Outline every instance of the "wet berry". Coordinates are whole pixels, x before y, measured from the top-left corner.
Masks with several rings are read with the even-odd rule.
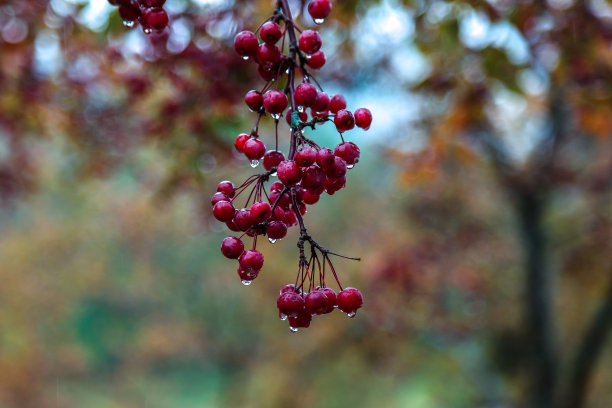
[[[344,109],[340,109],[336,114],[334,119],[334,123],[338,131],[338,132],[342,133],[349,130],[353,129],[355,125],[355,119],[353,115],[350,111]]]
[[[255,138],[251,138],[245,142],[244,147],[244,152],[245,156],[251,160],[258,160],[262,158],[265,153],[266,149],[265,144],[259,140]]]
[[[211,201],[211,205],[213,205],[213,206],[220,201],[229,201],[232,199],[225,194],[220,192],[216,192],[212,197]]]
[[[361,128],[365,130],[369,130],[372,120],[372,115],[369,109],[365,108],[360,108],[356,110],[354,114],[355,120],[356,125]]]
[[[289,292],[281,293],[277,300],[277,307],[280,313],[289,316],[289,317],[294,316],[301,312],[305,307],[305,303],[303,298],[299,293]]]
[[[169,21],[167,13],[164,9],[157,7],[149,8],[144,10],[142,17],[144,21],[143,25],[155,31],[161,31],[168,26],[168,21]]]
[[[272,114],[281,114],[287,106],[288,102],[287,96],[283,92],[276,90],[269,90],[264,94],[263,99],[263,105],[266,111]]]
[[[263,159],[263,165],[265,170],[269,170],[273,168],[273,167],[277,167],[279,163],[285,160],[285,156],[282,152],[274,150],[269,150],[264,154]]]
[[[295,161],[290,160],[286,160],[281,162],[277,168],[277,174],[279,179],[284,185],[288,186],[292,186],[296,184],[300,181],[302,176],[301,171]]]
[[[334,165],[334,161],[335,157],[333,152],[331,149],[327,148],[323,148],[318,150],[316,158],[316,163],[324,170],[329,167]]]
[[[234,197],[235,193],[235,188],[232,182],[230,181],[223,181],[218,184],[217,188],[217,192],[223,193],[226,195],[231,198]]]
[[[226,222],[232,220],[234,216],[235,210],[234,206],[230,202],[226,201],[219,201],[214,205],[213,210],[213,214],[216,219],[222,222]]]
[[[341,95],[337,94],[332,97],[330,101],[329,108],[330,112],[334,113],[334,114],[338,112],[339,110],[346,109],[347,105],[345,98]]]
[[[307,61],[308,65],[314,69],[319,69],[324,66],[326,62],[326,58],[324,52],[320,50],[319,50],[307,58]]]
[[[234,45],[236,52],[240,55],[244,57],[253,57],[257,55],[258,50],[259,46],[259,42],[255,34],[249,31],[242,31],[236,35],[234,41]]]
[[[244,245],[242,241],[235,237],[231,236],[227,237],[222,241],[221,250],[224,256],[230,259],[238,259],[244,250]]]
[[[311,190],[315,190],[320,188],[324,185],[326,178],[326,174],[319,166],[313,165],[302,169],[302,178],[301,185],[306,189]]]
[[[338,308],[344,312],[350,315],[355,313],[363,304],[363,298],[361,292],[357,289],[348,287],[339,292],[337,296],[337,300]]]
[[[317,91],[314,85],[307,83],[301,83],[295,90],[294,97],[295,103],[299,106],[303,106],[308,107],[312,106],[315,102],[317,98]]]
[[[249,209],[242,208],[235,212],[233,219],[233,221],[238,228],[242,231],[246,231],[250,228],[255,224],[254,220]]]
[[[321,91],[317,93],[317,96],[314,103],[311,107],[314,111],[319,112],[323,112],[327,110],[329,106],[330,102],[330,98],[329,97],[326,93]]]
[[[321,38],[318,32],[313,30],[304,30],[300,36],[298,41],[299,49],[308,55],[312,55],[319,50],[322,44]]]
[[[308,11],[311,16],[315,21],[324,19],[330,14],[332,6],[330,0],[312,0],[308,6]]]
[[[285,237],[287,233],[287,227],[285,223],[281,221],[272,221],[267,224],[266,232],[269,238],[274,240],[281,239]]]
[[[317,151],[309,146],[301,146],[297,151],[294,156],[294,160],[299,167],[304,167],[309,166],[315,163],[317,155]]]
[[[312,316],[309,311],[304,308],[296,314],[292,315],[289,315],[288,322],[293,331],[298,331],[295,329],[301,328],[305,328],[309,327],[312,320]]]
[[[260,29],[259,33],[262,40],[263,41],[268,44],[275,44],[281,38],[282,34],[281,27],[277,23],[269,21],[263,24]]]
[[[262,94],[258,91],[254,90],[250,90],[245,96],[245,102],[249,108],[253,111],[258,111],[262,108],[263,104],[263,99]]]
[[[250,139],[250,135],[244,133],[239,135],[238,135],[236,139],[235,140],[234,145],[237,151],[241,153],[245,152],[244,151],[244,146],[246,141]]]
[[[328,299],[326,295],[320,291],[316,290],[309,293],[305,296],[305,306],[308,311],[312,314],[322,314],[327,309],[328,305]]]
[[[264,261],[264,257],[262,253],[256,250],[248,250],[243,252],[239,259],[239,263],[241,268],[246,270],[251,269],[259,271],[263,267]]]
[[[260,223],[268,219],[272,214],[271,207],[269,203],[265,202],[256,202],[251,206],[250,214],[255,223]]]
[[[340,157],[349,165],[354,165],[359,161],[360,151],[359,147],[355,143],[351,142],[345,142],[340,144],[335,148],[334,153],[336,156]]]

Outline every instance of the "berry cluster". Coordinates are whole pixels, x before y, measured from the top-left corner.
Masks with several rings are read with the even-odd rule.
[[[154,31],[163,31],[168,25],[169,20],[167,12],[162,8],[166,0],[107,0],[111,5],[118,6],[118,12],[126,27],[133,27],[137,21],[139,22],[145,33],[148,34]]]
[[[236,52],[245,59],[255,62],[260,76],[267,82],[261,91],[251,90],[245,96],[245,104],[258,115],[252,132],[240,134],[235,140],[235,149],[246,156],[252,167],[257,167],[262,161],[265,172],[251,176],[237,187],[229,181],[220,182],[212,198],[213,214],[231,230],[242,233],[239,237],[229,236],[222,241],[221,252],[228,258],[238,260],[238,274],[243,284],[248,285],[259,275],[264,263],[264,255],[256,249],[258,236],[266,235],[271,243],[286,236],[289,227],[299,226],[300,234],[297,245],[299,249],[299,265],[295,284],[284,286],[276,303],[282,320],[288,319],[292,331],[309,326],[312,316],[329,313],[337,308],[353,317],[363,302],[361,293],[355,288],[342,288],[330,257],[335,256],[347,259],[354,259],[329,251],[314,240],[307,231],[303,218],[309,205],[317,203],[324,192],[330,195],[345,187],[347,170],[352,168],[359,160],[360,150],[355,143],[344,140],[344,133],[356,127],[368,130],[373,117],[368,109],[362,108],[352,112],[347,109],[345,98],[341,95],[327,96],[309,70],[321,68],[325,63],[325,54],[320,50],[322,43],[319,33],[313,30],[299,30],[292,19],[287,0],[278,0],[275,12],[255,32],[243,31],[236,36],[234,43]],[[304,135],[304,128],[314,129],[325,122],[333,122],[340,136],[340,142],[333,150],[319,145]],[[275,122],[275,148],[268,151],[259,134],[259,122],[268,114]],[[312,0],[307,9],[316,22],[321,24],[331,11],[330,0]],[[278,148],[280,118],[284,115],[291,131],[287,156]],[[331,272],[340,290],[338,294],[326,285],[326,272]],[[246,250],[242,238],[246,235],[252,238],[252,248]],[[279,178],[267,190],[265,184],[274,176]],[[247,196],[243,206],[236,206],[239,196]],[[307,257],[306,242],[311,247]],[[297,84],[299,74],[303,80]]]

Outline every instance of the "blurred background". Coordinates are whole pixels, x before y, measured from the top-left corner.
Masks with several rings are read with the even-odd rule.
[[[139,27],[125,28],[114,7],[103,0],[0,1],[0,408],[229,407],[612,407],[612,343],[606,343],[612,312],[612,4],[604,0],[489,1],[334,1],[332,14],[320,27],[327,63],[316,76],[328,94],[344,93],[350,110],[367,106],[375,117],[370,131],[352,130],[345,135],[361,147],[361,162],[348,173],[347,187],[311,208],[305,218],[313,237],[336,252],[363,258],[361,262],[336,261],[343,284],[360,288],[366,302],[354,320],[339,312],[314,320],[312,326],[294,335],[279,318],[275,304],[279,288],[293,280],[297,269],[296,230],[277,243],[261,246],[267,263],[252,286],[241,286],[234,263],[222,257],[218,247],[228,232],[211,217],[210,198],[220,180],[241,181],[254,171],[231,148],[236,134],[250,130],[255,117],[242,102],[244,93],[263,84],[252,66],[233,53],[233,37],[239,30],[256,28],[275,8],[272,0],[168,0],[164,7],[172,18],[169,30],[146,36]],[[311,137],[325,146],[337,145],[335,129],[327,123]],[[301,1],[292,1],[293,12],[302,28],[315,26]],[[262,139],[271,144],[274,131],[265,125]]]

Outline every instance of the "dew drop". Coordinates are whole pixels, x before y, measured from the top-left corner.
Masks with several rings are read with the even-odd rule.
[[[322,24],[324,22],[324,18],[315,18],[314,21],[317,24]]]
[[[259,164],[259,160],[252,160],[250,161],[250,165],[252,168],[256,168]]]
[[[286,74],[288,75],[290,72],[290,68],[287,68],[285,71]]]
[[[247,286],[251,285],[253,281],[251,280],[243,280],[241,281],[243,285]]]
[[[274,244],[277,240],[278,239],[268,238],[269,242],[272,244]]]
[[[351,311],[353,312],[347,313],[347,316],[350,318],[352,318],[356,316],[356,311]]]
[[[281,115],[282,114],[271,114],[271,116],[272,118],[277,120],[280,119]]]
[[[306,81],[310,78],[309,77],[308,75],[304,75],[303,78],[304,81]]]
[[[123,25],[126,27],[130,28],[134,26],[135,22],[136,21],[130,20],[123,20]]]
[[[149,34],[153,31],[149,28],[144,28],[143,30],[145,34]]]
[[[275,172],[271,173],[271,176],[275,177],[276,175],[277,177],[277,171],[273,171]]]
[[[287,320],[288,316],[282,313],[279,313],[279,316],[280,320],[284,321]]]
[[[349,164],[345,167],[347,167],[347,169],[351,169],[354,168],[355,165],[353,164]]]
[[[246,61],[250,60],[249,59],[249,56],[242,56],[242,59]]]
[[[296,333],[294,332],[298,332],[299,329],[295,327],[291,326],[289,326],[290,331]]]
[[[303,106],[298,106],[298,109],[297,109],[299,113],[303,113],[305,111],[305,107]]]

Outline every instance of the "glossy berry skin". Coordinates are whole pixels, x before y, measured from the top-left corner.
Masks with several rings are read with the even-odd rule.
[[[265,67],[272,67],[278,63],[281,59],[281,53],[279,48],[275,45],[265,43],[259,46],[257,56],[258,62]]]
[[[286,193],[281,196],[281,190],[275,190],[270,194],[269,198],[270,204],[274,204],[279,197],[281,197],[279,201],[278,206],[279,206],[284,209],[288,209],[291,203],[291,199],[288,193]]]
[[[142,17],[144,20],[143,26],[149,27],[152,30],[157,31],[161,31],[168,26],[169,19],[167,13],[164,9],[157,7],[153,8],[149,8],[144,10]]]
[[[258,139],[252,138],[245,142],[244,147],[244,152],[245,156],[251,160],[258,160],[262,158],[265,153],[266,149],[265,144]]]
[[[355,120],[356,125],[361,128],[365,130],[369,129],[372,122],[372,115],[369,109],[365,108],[360,108],[356,110],[354,114]]]
[[[315,194],[309,190],[308,190],[304,193],[303,198],[303,200],[305,204],[311,205],[315,204],[319,201],[320,197],[320,194]]]
[[[346,313],[353,313],[357,311],[363,304],[363,298],[361,292],[357,289],[349,287],[339,292],[337,296],[337,303],[339,309]]]
[[[341,176],[343,177],[335,178],[330,178],[328,177],[325,182],[325,188],[326,192],[330,195],[332,195],[337,191],[345,187],[346,183],[346,176]]]
[[[149,8],[158,7],[162,7],[165,3],[166,0],[145,0],[140,2],[146,7]]]
[[[258,72],[261,78],[266,81],[271,81],[274,77],[275,79],[275,72],[272,67],[267,66],[263,65],[258,65]]]
[[[334,290],[328,287],[324,287],[324,288],[317,287],[316,290],[318,290],[325,294],[327,298],[327,307],[322,313],[322,314],[326,314],[332,312],[337,305],[337,296]]]
[[[348,165],[352,165],[356,164],[359,160],[360,154],[360,149],[355,143],[351,142],[345,142],[340,144],[335,148],[334,153],[337,156],[342,158]]]
[[[268,171],[274,167],[277,167],[280,162],[284,161],[285,157],[283,153],[279,151],[273,150],[269,150],[264,154],[263,159],[263,163],[264,169]]]
[[[329,167],[334,165],[334,161],[335,157],[333,151],[328,148],[323,148],[318,150],[316,158],[316,162],[324,171]]]
[[[295,329],[300,328],[305,328],[309,327],[312,320],[312,315],[306,309],[302,309],[301,311],[294,315],[290,315],[288,319],[290,327]]]
[[[332,6],[330,0],[314,0],[309,3],[308,7],[308,11],[311,16],[314,20],[321,20],[326,18],[330,14]]]
[[[322,292],[316,290],[309,293],[305,296],[305,307],[312,315],[321,314],[327,309],[328,305],[328,301],[327,296]]]
[[[286,113],[285,117],[287,124],[291,126],[292,119],[292,115],[293,109],[289,108]],[[303,122],[306,122],[308,119],[308,115],[305,111],[301,112],[298,111],[298,115],[299,119]]]
[[[236,232],[240,232],[241,231],[238,227],[233,220],[230,220],[225,223],[229,230]]]
[[[238,152],[243,153],[244,151],[244,146],[246,142],[246,141],[250,139],[250,135],[244,133],[243,134],[239,134],[236,138],[234,144],[235,147]]]
[[[287,227],[285,223],[281,221],[272,221],[267,225],[266,232],[270,239],[281,239],[285,237],[287,233]]]
[[[259,46],[259,42],[257,38],[253,32],[247,31],[242,31],[236,35],[234,41],[234,45],[236,52],[240,55],[244,57],[253,57],[257,55]]]
[[[274,22],[270,21],[263,24],[260,29],[260,37],[265,43],[273,45],[280,39],[282,35],[282,31],[280,26]]]
[[[281,293],[277,301],[277,307],[280,313],[286,315],[290,317],[296,315],[304,310],[305,304],[304,300],[299,293],[291,292]]]
[[[295,91],[294,96],[295,103],[299,106],[310,107],[315,103],[317,96],[317,91],[314,85],[307,83],[303,83],[296,87]]]
[[[324,66],[326,62],[326,58],[324,52],[320,50],[319,50],[306,59],[308,60],[307,61],[308,65],[314,69],[319,69]]]
[[[344,109],[340,109],[336,114],[334,119],[334,123],[338,131],[338,132],[342,133],[349,130],[353,129],[355,126],[355,119],[353,115],[350,111]]]
[[[302,146],[297,151],[294,156],[294,160],[299,167],[304,167],[309,166],[315,163],[317,155],[317,151],[309,146]]]
[[[301,185],[306,189],[311,190],[315,190],[320,188],[324,185],[326,178],[326,174],[319,166],[313,165],[302,169],[302,180]]]
[[[250,90],[245,96],[245,102],[249,108],[251,110],[256,112],[260,110],[262,108],[263,104],[263,99],[262,94],[258,91],[254,90]]]
[[[138,2],[135,0],[130,0],[122,3],[118,8],[118,12],[123,21],[134,21],[138,19],[141,15],[141,11]]]
[[[259,271],[263,267],[264,261],[264,257],[262,253],[256,250],[248,250],[243,252],[239,259],[239,263],[241,268],[245,270],[249,268]]]
[[[265,202],[257,202],[252,205],[250,212],[251,216],[255,223],[259,223],[263,222],[269,218],[272,214],[271,207],[269,203]]]
[[[281,289],[280,293],[281,295],[284,293],[300,293],[301,291],[297,288],[295,284],[287,284]]]
[[[326,93],[321,91],[317,93],[317,96],[314,103],[311,105],[311,109],[317,112],[323,112],[327,110],[329,106],[330,102],[330,98],[329,97]]]
[[[217,188],[217,192],[219,192],[223,193],[229,197],[231,198],[234,197],[235,193],[235,188],[232,182],[230,181],[223,181],[218,184]]]
[[[216,219],[222,222],[226,222],[232,220],[234,216],[235,210],[234,206],[230,202],[226,201],[219,201],[214,205],[213,210],[213,214]]]
[[[257,278],[258,274],[259,274],[259,270],[254,269],[250,268],[246,268],[246,269],[239,266],[238,270],[238,274],[241,280],[244,281],[251,281]]]
[[[287,106],[288,102],[287,96],[283,92],[276,90],[269,90],[264,94],[263,99],[263,105],[266,111],[272,114],[281,114]]]
[[[220,192],[216,192],[212,197],[211,201],[211,205],[213,206],[220,201],[228,201],[228,202],[232,199],[225,194]]]
[[[253,226],[255,222],[253,218],[249,209],[241,209],[236,212],[233,218],[234,224],[242,231],[246,231]]]
[[[275,181],[277,182],[272,183],[270,187],[270,192],[278,190],[281,191],[286,187],[279,181]]]
[[[346,109],[347,105],[345,98],[341,95],[337,94],[331,98],[329,106],[329,109],[331,113],[337,113],[339,110]]]
[[[300,36],[298,42],[299,49],[308,55],[312,55],[319,50],[322,44],[322,40],[318,32],[313,30],[304,30]]]
[[[230,259],[238,259],[244,251],[244,246],[243,242],[239,239],[232,236],[230,236],[225,238],[222,242],[221,249],[222,254],[226,257]]]
[[[295,161],[290,160],[286,160],[281,162],[277,168],[277,174],[280,181],[286,186],[292,186],[296,184],[301,180],[302,174],[300,169]]]

